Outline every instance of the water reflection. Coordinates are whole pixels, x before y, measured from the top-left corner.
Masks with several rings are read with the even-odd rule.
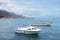
[[[21,34],[17,34],[16,32],[14,40],[39,40],[39,35],[33,35]]]

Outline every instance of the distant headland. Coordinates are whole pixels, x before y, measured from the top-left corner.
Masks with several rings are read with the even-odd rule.
[[[24,16],[23,15],[19,15],[9,12],[4,10],[0,10],[0,18],[28,18]]]

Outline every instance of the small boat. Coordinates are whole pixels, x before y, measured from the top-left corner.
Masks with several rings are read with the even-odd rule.
[[[39,22],[35,23],[32,23],[32,26],[50,26],[52,24],[49,22]]]
[[[30,27],[21,28],[17,28],[16,31],[16,33],[20,33],[29,34],[37,34],[42,30],[35,27],[30,26]]]

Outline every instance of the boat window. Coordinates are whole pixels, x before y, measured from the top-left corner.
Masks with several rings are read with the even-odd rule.
[[[28,30],[36,30],[36,28],[28,28]]]
[[[32,30],[30,28],[27,30]]]
[[[32,30],[36,30],[36,28],[32,28]]]

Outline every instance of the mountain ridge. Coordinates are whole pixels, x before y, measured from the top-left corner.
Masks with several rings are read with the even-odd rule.
[[[26,18],[26,17],[22,15],[18,15],[10,12],[4,10],[0,10],[0,18]]]

